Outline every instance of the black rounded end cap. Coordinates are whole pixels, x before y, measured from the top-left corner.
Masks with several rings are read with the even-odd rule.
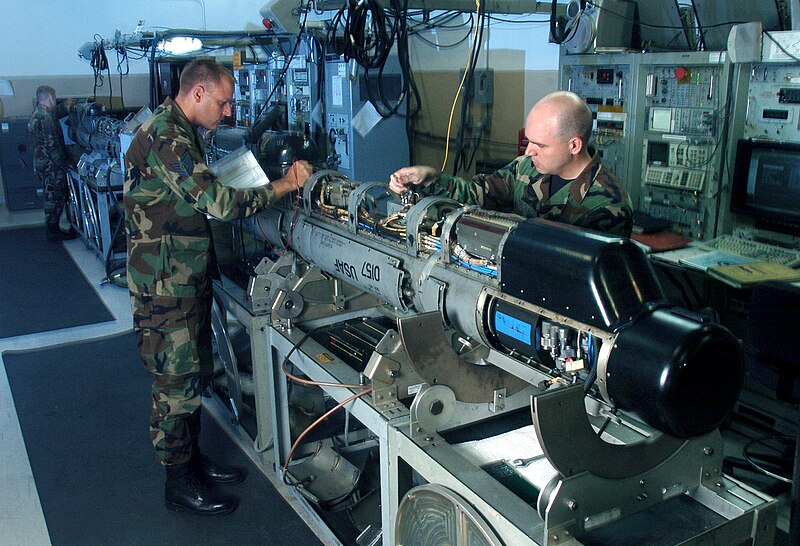
[[[727,329],[717,323],[701,322],[669,309],[660,309],[641,318],[620,332],[614,349],[609,357],[607,382],[609,394],[620,409],[633,412],[656,429],[679,438],[691,438],[705,434],[717,428],[733,408],[741,389],[743,374],[743,361],[741,349],[737,340]]]

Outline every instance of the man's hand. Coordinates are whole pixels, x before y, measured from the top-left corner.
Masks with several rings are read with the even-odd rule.
[[[287,172],[285,176],[277,180],[271,182],[271,186],[278,198],[292,191],[299,190],[309,178],[313,172],[311,165],[306,160],[299,160],[294,162]]]
[[[314,171],[308,162],[304,160],[299,160],[294,162],[285,177],[289,182],[293,184],[296,189],[301,188]]]
[[[419,165],[400,168],[390,176],[389,188],[393,193],[401,194],[408,191],[407,185],[417,185],[422,184],[426,186],[430,185],[436,178],[438,173],[435,169],[429,166]]]

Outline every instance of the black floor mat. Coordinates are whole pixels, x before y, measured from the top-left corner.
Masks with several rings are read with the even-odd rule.
[[[44,228],[42,227],[0,230],[0,310],[0,338],[4,338],[114,320],[112,315],[75,264],[61,243],[47,242]]]
[[[210,417],[203,416],[202,449],[215,460],[246,468],[249,475],[243,484],[224,487],[224,491],[241,497],[240,507],[230,516],[204,517],[166,510],[163,500],[164,471],[156,461],[148,433],[151,375],[141,366],[132,332],[97,340],[32,351],[6,351],[3,358],[50,537],[54,546],[67,545],[285,545],[301,546],[321,544],[311,531],[274,488]]]

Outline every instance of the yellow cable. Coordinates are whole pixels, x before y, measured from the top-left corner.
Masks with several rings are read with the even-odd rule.
[[[446,136],[445,155],[440,171],[444,172],[448,158],[450,138],[454,113],[463,86],[466,79],[469,66],[469,62],[474,53],[478,33],[477,29],[479,24],[480,10],[480,0],[476,0],[476,15],[473,27],[473,36],[472,43],[470,47],[470,52],[464,74],[454,99],[450,114]],[[464,123],[465,119],[460,122]]]

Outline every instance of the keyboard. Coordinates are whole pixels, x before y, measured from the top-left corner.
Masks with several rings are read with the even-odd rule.
[[[700,243],[702,246],[712,250],[717,250],[761,261],[775,262],[790,267],[794,267],[800,264],[800,251],[785,248],[769,244],[741,238],[735,237],[731,235],[722,235],[714,239]]]

